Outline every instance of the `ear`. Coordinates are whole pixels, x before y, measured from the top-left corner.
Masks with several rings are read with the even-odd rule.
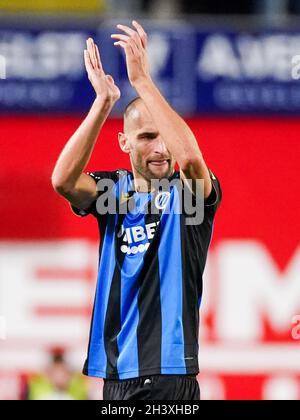
[[[128,139],[126,135],[124,133],[120,132],[118,133],[118,137],[119,145],[120,147],[123,152],[128,154],[130,153],[130,149]]]

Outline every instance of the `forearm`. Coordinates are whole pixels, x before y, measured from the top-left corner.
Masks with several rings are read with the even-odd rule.
[[[181,117],[174,111],[161,94],[151,79],[149,71],[149,64],[147,52],[147,35],[142,26],[137,21],[131,21],[134,28],[124,25],[116,25],[124,33],[118,34],[112,34],[112,38],[117,40],[114,45],[122,47],[125,52],[128,77],[131,84],[136,90],[149,112],[155,125],[167,148],[179,165],[181,170],[181,176],[187,180],[195,180],[204,179],[204,194],[207,198],[211,191],[211,184],[210,175],[195,137],[192,131]]]
[[[112,108],[111,102],[98,98],[96,98],[88,114],[82,123],[69,140],[63,149],[56,163],[52,176],[52,182],[55,187],[67,190],[68,189],[72,189],[89,161],[95,144],[101,129],[109,114]]]
[[[195,137],[192,131],[182,118],[175,112],[161,94],[150,78],[137,83],[134,86],[148,109],[158,130],[163,138],[167,148],[174,157],[181,168],[183,168],[196,159],[202,160],[202,155]]]

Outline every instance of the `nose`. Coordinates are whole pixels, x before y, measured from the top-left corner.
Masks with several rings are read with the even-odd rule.
[[[161,138],[157,138],[155,144],[155,153],[164,154],[162,155],[167,155],[168,153],[168,151],[164,142]]]

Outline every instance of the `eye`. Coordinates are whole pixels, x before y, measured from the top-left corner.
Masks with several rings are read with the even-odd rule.
[[[142,132],[139,136],[138,134],[138,139],[151,140],[156,138],[158,134],[156,133],[150,133],[152,132],[146,133],[147,132],[143,133]]]
[[[146,135],[146,138],[149,139],[155,139],[157,137],[155,133],[152,134],[150,133]]]

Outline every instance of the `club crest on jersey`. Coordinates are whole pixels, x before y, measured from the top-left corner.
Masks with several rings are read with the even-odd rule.
[[[155,200],[155,204],[156,208],[162,210],[166,208],[168,201],[170,197],[170,192],[166,191],[162,192],[160,192],[156,195]]]

